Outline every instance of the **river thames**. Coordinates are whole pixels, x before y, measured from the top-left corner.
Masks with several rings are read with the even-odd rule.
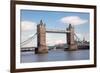
[[[45,54],[35,54],[34,51],[25,52],[21,52],[21,63],[25,63],[38,62],[42,62],[55,61],[66,61],[79,60],[88,60],[89,58],[89,49],[82,50],[70,51],[66,51],[59,49],[57,50],[50,50],[49,53]]]

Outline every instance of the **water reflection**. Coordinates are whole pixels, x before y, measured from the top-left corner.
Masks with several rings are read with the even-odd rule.
[[[89,59],[89,50],[84,50],[70,51],[56,50],[50,50],[52,51],[48,51],[50,52],[46,54],[34,54],[34,52],[21,52],[21,63],[22,63],[29,62],[27,63],[34,62],[41,62],[54,61],[63,61],[76,60],[85,60]]]
[[[48,56],[47,54],[37,54],[37,56],[36,61],[39,62],[39,61],[42,62],[46,60],[47,60]]]

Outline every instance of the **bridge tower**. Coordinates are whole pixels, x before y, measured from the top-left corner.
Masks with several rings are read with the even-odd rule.
[[[42,21],[42,19],[39,24],[37,26],[37,48],[35,49],[35,53],[48,53],[48,47],[46,45],[46,30],[45,25]]]
[[[78,48],[76,41],[75,43],[74,34],[74,28],[70,23],[69,26],[66,30],[69,31],[71,31],[65,35],[67,35],[67,40],[68,50],[77,50]]]

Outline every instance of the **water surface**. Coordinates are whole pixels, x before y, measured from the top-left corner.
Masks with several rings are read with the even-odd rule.
[[[26,63],[37,62],[41,62],[54,61],[64,61],[77,60],[88,60],[89,58],[89,49],[85,50],[83,50],[71,51],[57,50],[52,50],[48,52],[50,53],[44,54],[34,54],[34,51],[28,52],[21,52],[21,63]]]

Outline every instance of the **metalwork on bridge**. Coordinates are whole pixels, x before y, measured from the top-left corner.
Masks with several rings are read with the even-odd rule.
[[[47,29],[46,32],[49,33],[70,33],[70,31],[63,30],[53,29]]]

